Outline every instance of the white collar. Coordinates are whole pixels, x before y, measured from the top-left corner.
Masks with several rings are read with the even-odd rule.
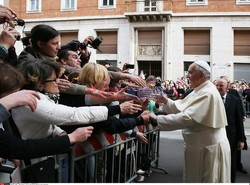
[[[4,124],[0,123],[0,129],[6,130],[3,128],[3,125]]]
[[[227,94],[228,93],[225,94],[222,96],[224,100],[225,101]]]

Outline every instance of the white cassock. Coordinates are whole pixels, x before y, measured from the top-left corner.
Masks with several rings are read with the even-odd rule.
[[[182,100],[173,101],[169,99],[167,103],[163,107],[164,112],[168,113],[168,115],[161,115],[157,116],[157,122],[160,130],[170,131],[171,130],[183,129],[183,136],[185,143],[185,149],[184,182],[225,183],[230,183],[230,173],[231,165],[230,148],[226,133],[225,127],[227,124],[227,120],[224,106],[221,97],[213,83],[206,81],[194,89],[187,97]]]

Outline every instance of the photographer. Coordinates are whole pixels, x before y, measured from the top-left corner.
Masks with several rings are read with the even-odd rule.
[[[6,7],[0,5],[0,24],[6,23],[9,24],[2,32],[0,35],[0,58],[7,62],[8,63],[14,66],[16,66],[17,62],[17,56],[15,50],[14,45],[16,41],[19,36],[19,34],[14,28],[17,24],[17,22],[16,13],[10,9]]]
[[[80,72],[81,66],[81,61],[79,56],[76,51],[71,50],[67,49],[62,49],[64,50],[60,50],[58,54],[59,59],[57,60],[62,64],[65,69],[66,74],[68,75],[69,79],[69,81],[71,81],[70,78],[71,79],[78,76]]]
[[[79,66],[83,67],[89,61],[91,54],[92,53],[88,51],[88,45],[89,45],[93,48],[98,50],[99,46],[102,42],[102,38],[101,37],[97,37],[95,38],[92,36],[88,36],[87,39],[86,37],[82,43],[81,42],[77,40],[73,40],[69,43],[61,47],[61,51],[62,50],[66,49],[74,51],[78,53],[81,61],[81,65]]]

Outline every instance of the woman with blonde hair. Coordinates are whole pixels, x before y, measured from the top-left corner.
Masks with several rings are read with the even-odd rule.
[[[109,77],[107,68],[99,64],[94,63],[90,62],[85,65],[84,66],[81,71],[78,78],[78,82],[81,84],[83,84],[89,86],[96,86],[94,87],[101,90],[105,90],[105,88],[108,88],[110,81],[110,77]]]

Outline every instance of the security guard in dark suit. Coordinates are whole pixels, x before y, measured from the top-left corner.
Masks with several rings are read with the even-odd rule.
[[[216,82],[216,87],[222,97],[224,103],[227,116],[228,125],[226,128],[227,136],[230,144],[231,152],[231,182],[235,182],[236,178],[237,162],[237,152],[238,150],[242,150],[244,147],[245,136],[242,115],[242,111],[241,107],[242,105],[240,99],[235,96],[231,94],[227,93],[228,91],[227,81],[225,79],[221,79],[217,81]]]

